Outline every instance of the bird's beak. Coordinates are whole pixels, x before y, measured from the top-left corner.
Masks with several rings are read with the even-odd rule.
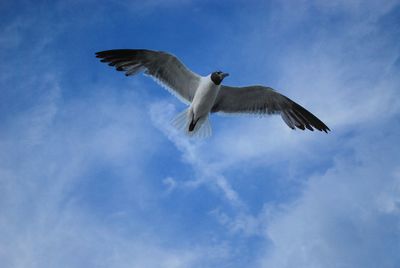
[[[229,73],[222,73],[221,75],[223,79],[228,76],[229,76]]]

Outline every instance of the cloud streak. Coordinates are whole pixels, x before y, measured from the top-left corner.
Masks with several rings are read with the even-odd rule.
[[[266,231],[274,246],[272,251],[267,253],[264,262],[265,266],[282,267],[334,267],[396,267],[399,261],[397,252],[400,247],[400,235],[398,228],[400,222],[399,205],[398,199],[400,178],[398,172],[400,166],[396,160],[399,156],[398,150],[392,147],[392,142],[399,133],[385,131],[380,135],[373,135],[369,137],[356,136],[349,145],[355,153],[337,159],[336,164],[323,175],[310,178],[301,197],[294,203],[279,211],[269,225]],[[370,149],[364,144],[371,144]]]

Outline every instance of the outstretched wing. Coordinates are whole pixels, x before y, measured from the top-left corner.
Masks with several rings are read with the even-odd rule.
[[[201,77],[190,70],[176,57],[165,52],[140,49],[117,49],[98,52],[96,54],[96,58],[101,58],[101,62],[104,62],[111,66],[115,67],[117,71],[124,71],[126,76],[134,75],[142,71],[151,76],[158,82],[183,101],[187,103],[192,101]]]
[[[236,113],[276,114],[280,114],[287,125],[294,130],[296,127],[303,130],[306,128],[312,131],[315,129],[326,132],[330,130],[324,123],[311,113],[301,106],[285,96],[275,91],[271,88],[262,86],[234,87],[226,86],[221,86],[221,87],[211,111],[213,112]]]

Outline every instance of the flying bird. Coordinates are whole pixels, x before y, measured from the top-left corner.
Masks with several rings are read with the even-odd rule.
[[[209,121],[209,114],[218,112],[231,113],[263,114],[267,115],[280,114],[284,122],[292,129],[298,128],[303,130],[307,129],[312,131],[316,129],[327,133],[330,129],[318,118],[300,105],[269,87],[257,85],[242,87],[233,87],[220,84],[230,74],[220,71],[216,71],[206,76],[200,76],[189,69],[175,56],[167,52],[142,49],[116,49],[97,52],[96,57],[111,66],[115,67],[117,71],[124,71],[126,76],[132,76],[143,71],[189,106],[173,120],[173,124],[179,129],[183,129],[190,136],[206,137],[211,135],[211,127]]]

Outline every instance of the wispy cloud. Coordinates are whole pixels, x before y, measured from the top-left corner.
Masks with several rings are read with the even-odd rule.
[[[184,183],[185,187],[194,187],[206,183],[210,183],[213,185],[218,187],[222,192],[224,197],[233,204],[239,207],[243,205],[240,200],[236,192],[232,188],[226,179],[218,170],[215,164],[203,158],[204,154],[205,145],[207,142],[186,137],[176,129],[174,129],[171,123],[173,116],[177,114],[177,112],[172,105],[163,102],[152,105],[150,112],[153,121],[168,137],[182,153],[183,160],[193,167],[192,168],[195,172],[195,176]]]
[[[149,210],[158,196],[147,182],[151,179],[144,168],[151,159],[152,152],[157,148],[157,138],[141,110],[132,105],[136,96],[129,93],[117,96],[108,88],[102,89],[99,85],[96,96],[90,96],[85,99],[65,103],[59,96],[60,91],[56,81],[52,81],[47,90],[48,94],[27,112],[21,114],[6,126],[8,132],[3,134],[0,144],[2,164],[0,166],[1,211],[0,222],[0,259],[4,267],[85,267],[89,266],[102,267],[159,267],[161,262],[165,268],[192,267],[200,263],[212,263],[222,258],[227,254],[221,247],[196,246],[190,250],[184,247],[165,245],[170,239],[160,233],[154,235],[145,223],[137,219],[142,211]],[[115,200],[118,193],[119,205],[104,211],[99,216],[91,206],[108,206],[108,201],[89,202],[86,198],[93,198],[94,188],[85,190],[86,185],[97,187],[104,184],[109,187],[107,199]],[[112,177],[112,182],[107,184],[108,178],[96,171],[98,165],[102,165],[102,169],[113,169],[118,170]],[[133,220],[135,228],[127,228],[122,223],[128,224]]]
[[[294,203],[280,210],[272,219],[266,230],[268,236],[273,244],[272,251],[266,253],[264,261],[265,266],[282,267],[377,267],[396,267],[399,262],[398,254],[400,235],[398,228],[400,222],[399,203],[398,197],[400,179],[398,175],[399,165],[398,161],[399,155],[398,150],[392,147],[393,142],[399,134],[397,130],[391,133],[385,130],[382,134],[366,137],[356,136],[349,144],[354,153],[337,158],[336,163],[325,175],[312,177],[308,182],[301,197]]]

